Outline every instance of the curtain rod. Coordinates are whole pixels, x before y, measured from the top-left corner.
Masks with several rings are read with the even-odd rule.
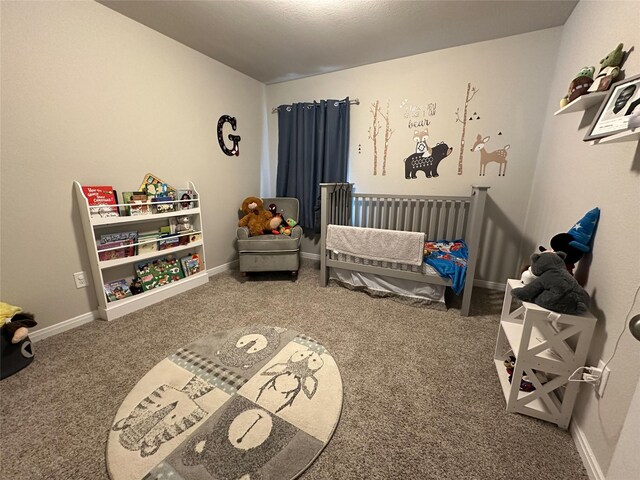
[[[354,99],[349,101],[349,104],[352,105],[359,105],[360,103],[358,98],[356,98]],[[279,107],[274,107],[272,110],[272,114],[277,112]],[[337,103],[343,103],[343,101],[334,102],[337,107]]]

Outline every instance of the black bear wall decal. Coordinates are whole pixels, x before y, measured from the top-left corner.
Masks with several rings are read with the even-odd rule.
[[[405,179],[413,179],[417,178],[417,171],[424,171],[426,178],[439,177],[437,170],[441,161],[452,153],[453,149],[444,142],[440,142],[432,148],[431,154],[425,157],[423,153],[415,153],[411,155],[404,160],[405,164]]]

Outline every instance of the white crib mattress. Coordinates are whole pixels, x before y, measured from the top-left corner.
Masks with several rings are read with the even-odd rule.
[[[330,268],[329,279],[356,290],[363,290],[374,296],[390,296],[405,300],[409,303],[419,305],[436,305],[440,308],[445,309],[445,286],[432,284],[368,273],[338,268]],[[426,271],[437,274],[431,266],[425,264]]]

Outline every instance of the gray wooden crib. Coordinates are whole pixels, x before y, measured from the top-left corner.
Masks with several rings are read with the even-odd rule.
[[[452,280],[428,273],[418,267],[397,263],[373,261],[329,251],[326,247],[327,225],[335,225],[371,228],[425,233],[425,240],[452,240],[463,239],[467,243],[469,257],[462,300],[461,314],[468,317],[473,286],[488,186],[472,186],[471,196],[435,196],[376,194],[356,193],[352,183],[322,183],[321,188],[321,243],[320,247],[321,267],[320,285],[327,287],[330,267],[412,280],[420,282],[450,286]]]

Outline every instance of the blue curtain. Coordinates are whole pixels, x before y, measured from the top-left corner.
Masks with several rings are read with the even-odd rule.
[[[346,182],[349,138],[349,98],[342,100],[322,100],[318,102],[283,105],[278,108],[278,125],[279,129],[278,158],[276,185],[277,196],[294,197],[300,201],[300,211],[299,224],[304,228],[319,230],[320,183],[331,182]]]

